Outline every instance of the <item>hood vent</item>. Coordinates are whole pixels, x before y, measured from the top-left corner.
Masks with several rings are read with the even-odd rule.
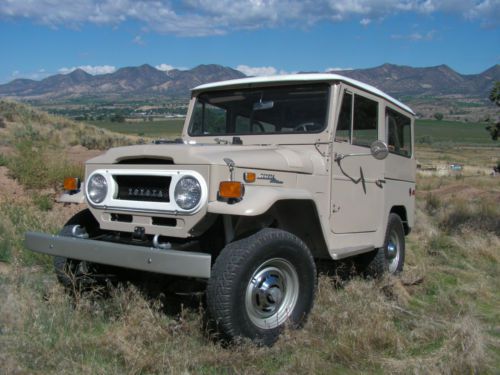
[[[129,165],[170,165],[174,164],[174,162],[172,158],[153,158],[144,157],[140,158],[127,158],[121,159],[114,164]]]

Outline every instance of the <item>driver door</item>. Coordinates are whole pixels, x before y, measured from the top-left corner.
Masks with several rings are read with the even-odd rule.
[[[342,102],[340,107],[333,150],[333,154],[369,154],[365,156],[351,156],[338,161],[332,158],[331,208],[330,224],[331,231],[337,234],[369,232],[376,231],[382,222],[384,200],[383,179],[385,162],[376,159],[370,155],[370,144],[377,139],[383,139],[383,123],[380,119],[382,106],[377,98],[358,90],[352,89],[345,89],[341,97]]]

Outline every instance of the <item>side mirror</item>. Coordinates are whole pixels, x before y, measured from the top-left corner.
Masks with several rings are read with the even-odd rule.
[[[335,153],[334,161],[338,163],[343,159],[347,157],[358,156],[367,156],[372,155],[375,159],[379,160],[383,160],[388,156],[389,152],[388,147],[386,143],[380,140],[376,140],[371,144],[370,149],[370,153],[355,153],[349,154]]]
[[[389,152],[389,151],[388,147],[386,143],[380,140],[376,140],[371,144],[370,148],[371,154],[374,158],[378,160],[382,160],[386,158],[388,156]]]

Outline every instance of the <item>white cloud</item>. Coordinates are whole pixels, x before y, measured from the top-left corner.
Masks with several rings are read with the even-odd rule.
[[[344,71],[352,70],[355,68],[349,67],[345,68],[339,67],[333,67],[325,69],[325,72],[329,72]]]
[[[76,2],[72,0],[39,0],[35,1],[17,0],[0,1],[0,18],[27,18],[54,27],[60,26],[77,27],[86,23],[117,25],[127,20],[138,21],[143,24],[145,31],[150,31],[187,36],[218,35],[237,30],[248,30],[268,28],[284,25],[291,27],[299,27],[310,26],[322,21],[337,22],[353,19],[365,27],[375,20],[382,20],[389,16],[400,13],[411,13],[429,14],[436,13],[457,14],[471,21],[477,21],[484,26],[497,27],[500,23],[500,1],[494,0],[409,0],[290,0],[283,1],[273,0],[181,0],[177,1],[165,0],[80,0]]]
[[[163,64],[156,65],[155,68],[162,71],[169,71],[175,69],[177,69],[173,66],[168,64],[161,63]]]
[[[138,35],[136,36],[132,39],[132,43],[138,45],[142,46],[145,45],[145,41],[142,38],[142,36]]]
[[[425,33],[418,32],[414,32],[406,35],[404,34],[395,34],[391,35],[391,39],[400,40],[421,41],[427,41],[434,40],[436,36],[436,30],[432,30]]]
[[[103,74],[112,73],[117,70],[115,66],[105,65],[97,66],[85,65],[83,66],[72,67],[70,68],[64,67],[59,69],[58,72],[62,74],[67,74],[72,72],[77,69],[81,69],[90,74],[95,75]]]
[[[48,77],[50,74],[43,68],[41,68],[36,71],[28,72],[22,72],[18,70],[15,70],[10,74],[9,79],[11,80],[19,78],[23,78],[35,80],[39,80]]]
[[[279,70],[276,68],[271,66],[257,67],[253,67],[246,65],[238,65],[235,69],[243,73],[248,76],[265,76],[280,75],[289,74],[289,73],[283,70]]]

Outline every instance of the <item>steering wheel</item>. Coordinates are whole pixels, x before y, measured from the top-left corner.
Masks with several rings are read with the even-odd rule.
[[[313,122],[305,122],[307,123],[303,123],[296,126],[293,130],[297,132],[305,132],[317,130],[321,128],[321,126],[319,123]]]

